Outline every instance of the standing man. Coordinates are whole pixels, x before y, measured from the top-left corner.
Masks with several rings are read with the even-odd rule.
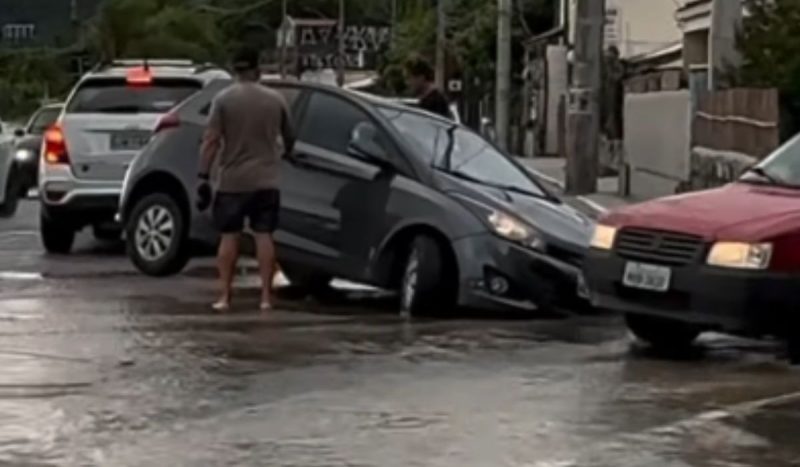
[[[411,89],[419,100],[419,107],[425,110],[448,118],[452,118],[447,98],[441,90],[437,88],[434,82],[435,72],[430,63],[421,57],[413,57],[406,62],[405,67],[408,84]]]
[[[281,94],[260,84],[259,52],[245,48],[237,54],[233,64],[237,77],[236,83],[218,95],[213,102],[208,126],[203,139],[199,176],[198,196],[199,200],[210,199],[209,175],[215,158],[219,157],[219,174],[217,192],[213,205],[214,222],[222,235],[218,253],[221,296],[212,307],[219,312],[229,311],[232,297],[232,286],[239,254],[239,243],[246,219],[255,236],[262,285],[261,310],[266,311],[272,308],[272,279],[276,263],[274,242],[272,236],[277,227],[280,204],[280,193],[278,187],[280,162],[284,154],[291,154],[295,141],[287,103]]]

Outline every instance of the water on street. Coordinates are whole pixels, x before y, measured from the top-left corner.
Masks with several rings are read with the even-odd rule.
[[[118,244],[97,244],[86,234],[71,257],[44,256],[37,237],[37,204],[28,201],[14,219],[0,221],[0,466],[192,466],[395,467],[421,466],[552,467],[779,467],[800,465],[800,374],[778,359],[779,344],[710,335],[691,354],[663,357],[631,342],[619,316],[599,315],[556,320],[474,313],[447,320],[403,319],[394,312],[392,300],[378,294],[344,291],[341,299],[322,304],[286,296],[269,316],[257,312],[257,291],[242,286],[235,313],[221,317],[206,307],[214,297],[207,259],[194,262],[183,276],[149,279],[135,272]]]

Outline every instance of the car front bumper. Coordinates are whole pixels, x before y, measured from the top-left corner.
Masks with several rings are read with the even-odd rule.
[[[558,257],[553,254],[526,248],[489,234],[484,234],[456,240],[453,245],[458,261],[460,282],[459,305],[468,308],[514,311],[550,310],[574,307],[589,302],[578,295],[583,283],[580,266],[581,255]],[[508,285],[508,289],[501,293],[492,287],[492,280],[502,278]]]
[[[732,270],[707,266],[699,264],[673,268],[670,289],[666,292],[652,292],[629,288],[623,285],[622,280],[627,260],[611,252],[592,250],[585,261],[584,272],[591,293],[592,301],[595,306],[627,313],[655,316],[696,324],[704,328],[748,335],[780,334],[787,323],[796,323],[800,314],[800,275],[759,271]]]

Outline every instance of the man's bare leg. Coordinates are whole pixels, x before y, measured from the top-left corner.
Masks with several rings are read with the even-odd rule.
[[[276,268],[276,259],[274,242],[271,234],[263,233],[257,233],[255,236],[260,274],[262,282],[262,289],[261,308],[264,312],[272,308],[272,289]]]
[[[219,311],[226,311],[230,309],[233,286],[239,254],[239,246],[240,234],[223,234],[220,242],[217,259],[220,282],[221,295],[219,301],[214,304],[214,308]]]

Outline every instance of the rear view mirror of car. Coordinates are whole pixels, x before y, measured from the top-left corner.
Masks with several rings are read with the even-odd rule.
[[[21,138],[25,136],[25,130],[20,128],[21,129],[16,129],[14,133],[14,136],[18,138]]]
[[[378,163],[384,165],[388,163],[388,155],[384,148],[378,142],[378,132],[376,127],[372,123],[362,122],[357,125],[353,130],[348,148],[348,153],[352,156]]]

